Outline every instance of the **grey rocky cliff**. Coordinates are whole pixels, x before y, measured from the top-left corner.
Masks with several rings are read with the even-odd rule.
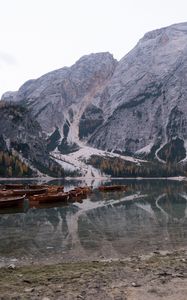
[[[22,161],[26,161],[29,166],[34,170],[40,170],[44,174],[52,174],[54,168],[58,168],[58,171],[60,171],[59,167],[56,162],[51,159],[47,150],[46,136],[42,131],[41,127],[37,121],[33,118],[27,108],[23,106],[19,105],[15,103],[9,104],[1,102],[0,111],[0,150],[5,151],[15,151]]]
[[[1,100],[6,101],[13,102],[18,100],[16,100],[17,94],[17,92],[15,91],[9,91],[7,92],[6,92],[2,95]]]
[[[50,133],[55,130],[56,126],[62,129],[67,118],[71,122],[74,116],[83,104],[83,102],[87,103],[97,101],[97,97],[100,92],[100,88],[103,89],[113,73],[117,62],[110,53],[98,53],[85,56],[75,63],[72,67],[68,68],[66,67],[49,73],[35,80],[31,80],[22,85],[16,95],[16,101],[22,101],[28,106],[42,127],[45,132]]]
[[[92,137],[90,141],[93,146],[107,149],[133,153],[151,144],[161,146],[173,139],[179,138],[185,141],[187,138],[187,116],[186,118],[187,107],[187,23],[182,23],[150,32],[146,34],[139,42],[135,48],[130,52],[119,62],[111,79],[100,98],[100,106],[108,116],[108,118],[103,126]]]
[[[154,152],[152,158],[156,157],[165,161],[165,151],[170,143],[174,144],[174,149],[179,146],[183,148],[177,156],[176,160],[179,161],[185,157],[187,142],[187,29],[187,23],[181,23],[149,32],[144,36],[132,50],[118,62],[108,53],[100,53],[84,56],[70,68],[63,68],[49,73],[37,79],[26,82],[19,90],[16,95],[9,95],[16,101],[24,103],[30,110],[32,114],[37,120],[42,128],[49,136],[53,133],[60,139],[49,145],[53,149],[61,143],[62,148],[70,143],[77,149],[76,145],[82,146],[81,138],[87,144],[96,148],[135,155],[146,154],[152,150]],[[7,100],[12,100],[5,94]],[[175,161],[175,156],[171,159]]]

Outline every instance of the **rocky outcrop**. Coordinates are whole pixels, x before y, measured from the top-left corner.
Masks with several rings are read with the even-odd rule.
[[[87,107],[87,102],[97,102],[97,99],[100,88],[102,89],[111,77],[114,71],[117,62],[110,53],[99,53],[97,54],[93,54],[83,57],[70,68],[63,68],[49,73],[35,80],[31,80],[22,85],[17,93],[15,100],[18,102],[24,102],[30,109],[45,132],[50,133],[58,126],[61,130],[67,118],[70,123],[76,117],[77,111],[82,105],[84,101]],[[9,100],[7,96],[5,100]]]
[[[8,91],[10,92],[6,92],[2,95],[1,100],[6,101],[12,102],[16,101],[17,92],[15,91],[16,92]]]
[[[49,73],[35,80],[31,80],[22,85],[16,94],[5,94],[3,98],[7,101],[12,99],[25,105],[40,125],[42,129],[49,137],[48,149],[52,152],[55,148],[66,154],[81,148],[85,143],[93,147],[130,155],[168,161],[168,157],[165,156],[167,147],[175,150],[176,155],[170,155],[173,161],[177,162],[186,157],[187,135],[187,38],[187,23],[181,23],[164,28],[148,32],[129,53],[118,62],[108,53],[100,53],[84,56],[70,68],[63,68]],[[56,130],[58,127],[58,135]]]
[[[58,170],[59,174],[63,175],[63,169],[59,167],[59,165],[49,157],[49,152],[48,154],[47,147],[46,138],[39,124],[31,115],[27,108],[23,106],[16,104],[8,104],[1,102],[0,113],[0,151],[15,151],[20,160],[22,160],[27,163],[29,167],[35,171],[38,170],[42,173],[47,174],[53,175]]]
[[[187,37],[187,23],[182,23],[150,32],[146,34],[138,43],[136,47],[130,52],[119,62],[111,79],[100,98],[100,106],[108,117],[102,127],[91,137],[90,142],[93,146],[105,149],[115,150],[134,154],[138,151],[158,145],[160,147],[174,139],[179,138],[185,141],[187,138],[187,119],[186,115],[187,107]]]
[[[104,118],[103,111],[99,108],[94,105],[90,104],[85,110],[80,119],[79,126],[79,138],[81,139],[89,137],[99,126],[103,124]]]

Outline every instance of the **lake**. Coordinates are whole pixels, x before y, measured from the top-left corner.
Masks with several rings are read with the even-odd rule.
[[[65,205],[61,204],[57,206],[42,206],[39,208],[28,208],[27,202],[23,210],[0,210],[0,264],[2,265],[7,262],[19,260],[24,262],[27,261],[68,261],[124,258],[130,255],[145,254],[151,251],[164,250],[171,250],[181,248],[187,246],[187,183],[168,180],[116,180],[110,182],[114,184],[128,184],[128,191],[112,192],[103,193],[98,191],[97,186],[102,183],[96,180],[92,182],[94,189],[93,193],[81,203],[73,203]],[[64,184],[67,191],[74,186],[84,184],[81,180],[66,180],[64,181],[51,182],[51,184]]]

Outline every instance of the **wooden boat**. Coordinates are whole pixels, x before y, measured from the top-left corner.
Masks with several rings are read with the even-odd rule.
[[[25,187],[25,185],[23,184],[5,184],[4,183],[3,188],[7,190],[16,189],[24,189]]]
[[[43,188],[47,189],[47,191],[51,193],[53,192],[57,192],[64,191],[64,186],[48,185],[36,185],[32,184],[27,186],[29,187],[27,188],[35,190]]]
[[[75,201],[79,199],[86,199],[89,193],[90,194],[92,192],[92,188],[87,186],[83,187],[76,187],[72,190],[69,191],[69,197],[70,195],[69,199],[71,200],[75,200]]]
[[[74,189],[72,190],[71,190],[68,192],[69,196],[69,200],[76,200],[78,198],[82,198],[83,196],[83,195],[82,191],[79,191],[75,189]]]
[[[127,186],[125,185],[112,185],[110,186],[101,186],[97,189],[100,189],[98,190],[103,192],[112,191],[125,191],[127,190]]]
[[[10,190],[0,190],[0,199],[5,197],[9,197],[13,196],[13,192]]]
[[[47,188],[49,193],[53,193],[62,192],[64,191],[64,186],[48,186]]]
[[[25,199],[25,195],[17,197],[9,197],[1,198],[0,201],[0,207],[9,207],[22,206]]]
[[[83,187],[77,187],[76,190],[82,192],[82,193],[87,195],[88,194],[92,193],[92,188],[87,186]]]
[[[47,188],[40,188],[38,189],[22,189],[12,190],[13,195],[22,195],[26,194],[26,196],[34,195],[43,194],[47,192]]]
[[[59,192],[57,193],[47,193],[40,195],[34,195],[29,197],[29,201],[33,202],[35,201],[39,203],[45,203],[62,201],[67,201],[69,198],[69,193]]]

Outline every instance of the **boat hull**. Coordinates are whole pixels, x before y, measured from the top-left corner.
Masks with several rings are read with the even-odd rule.
[[[41,203],[62,202],[68,201],[69,197],[69,194],[67,193],[58,193],[56,194],[52,194],[36,195],[32,196],[29,198],[30,202],[34,202],[35,201],[39,203]]]
[[[20,197],[11,197],[1,198],[0,201],[0,208],[7,207],[22,207],[24,203],[25,197],[25,195],[24,195]]]
[[[20,189],[16,190],[12,190],[13,195],[17,196],[18,195],[23,195],[25,194],[26,196],[35,195],[42,194],[46,193],[47,189],[48,188],[43,188],[41,189],[24,189],[20,190],[22,189],[18,190]]]

